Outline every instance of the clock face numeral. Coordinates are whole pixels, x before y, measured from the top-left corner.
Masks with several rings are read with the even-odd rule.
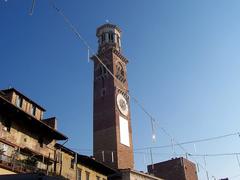
[[[123,108],[124,112],[127,108],[127,106],[124,100],[122,99],[120,99],[119,103],[122,110]]]
[[[126,100],[122,94],[118,94],[117,97],[117,102],[118,108],[121,113],[126,116],[128,115],[128,104]]]

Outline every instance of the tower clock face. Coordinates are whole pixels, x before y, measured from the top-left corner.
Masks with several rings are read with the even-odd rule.
[[[118,108],[121,113],[126,116],[128,115],[128,104],[126,100],[123,96],[122,94],[118,94],[117,97],[117,102]]]

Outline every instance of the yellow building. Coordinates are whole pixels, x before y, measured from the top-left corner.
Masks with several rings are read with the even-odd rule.
[[[0,91],[0,174],[20,173],[41,172],[50,173],[54,173],[55,157],[55,151],[54,147],[57,140],[67,140],[66,136],[56,130],[56,118],[43,119],[43,115],[45,110],[39,105],[12,87],[11,89],[8,89]]]
[[[55,148],[56,146],[57,163],[58,161],[56,170],[57,174],[72,180],[107,180],[109,175],[110,176],[116,173],[116,171],[91,158],[87,156],[78,154],[75,152],[66,147],[56,143]]]

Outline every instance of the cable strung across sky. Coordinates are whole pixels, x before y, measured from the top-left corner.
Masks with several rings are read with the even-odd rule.
[[[183,151],[186,155],[189,154],[185,148],[179,143],[176,140],[166,129],[159,125],[159,123],[146,109],[134,96],[130,95],[129,91],[126,89],[111,71],[103,62],[96,54],[95,56],[95,51],[92,49],[88,43],[82,36],[71,22],[65,15],[61,9],[57,7],[56,6],[56,2],[55,4],[54,0],[49,0],[49,1],[52,5],[53,9],[63,18],[65,22],[70,28],[73,32],[83,43],[86,47],[88,51],[88,57],[89,55],[89,54],[95,57],[99,62],[114,79],[120,84],[121,88],[127,91],[127,95],[133,99],[134,101],[141,109],[150,119],[150,122],[154,125],[158,125],[161,130],[170,138],[173,143],[175,142],[175,145],[179,146],[179,148],[183,150]],[[195,160],[198,165],[208,174],[209,174],[209,171],[205,167]],[[155,132],[151,132],[153,133],[152,139],[153,138],[155,142]],[[155,131],[155,129],[153,128],[151,129]]]
[[[189,141],[181,142],[177,144],[173,144],[174,145],[182,145],[193,144],[197,143],[213,141],[226,138],[233,136],[235,136],[240,137],[240,132],[234,132],[236,133],[231,133],[217,136],[201,139],[193,140]],[[151,146],[139,148],[135,148],[135,152],[139,151],[140,150],[156,149],[167,148],[171,148],[172,146],[172,144],[168,144],[167,145],[157,146]],[[92,151],[92,149],[77,149],[75,150],[86,151]]]
[[[26,82],[25,77],[32,71],[22,71],[21,76],[16,76],[18,70],[24,70],[24,64],[29,64],[29,67],[35,67],[35,62],[39,63],[36,73],[42,69],[46,71],[42,76],[28,79],[34,86],[28,90],[37,94],[36,99],[44,99],[47,105],[51,105],[61,121],[69,126],[58,127],[65,132],[70,132],[71,138],[67,146],[75,148],[89,156],[93,154],[92,133],[88,133],[92,128],[93,94],[93,62],[87,63],[92,55],[82,42],[49,2],[56,2],[56,6],[65,15],[94,50],[97,55],[98,51],[94,29],[100,24],[109,23],[104,20],[110,18],[110,23],[118,23],[124,33],[121,39],[127,43],[122,54],[126,54],[130,59],[127,71],[132,75],[130,79],[131,85],[130,94],[136,96],[140,104],[143,104],[150,116],[145,114],[134,99],[130,98],[132,109],[133,144],[136,155],[136,168],[146,171],[146,164],[141,163],[144,155],[139,154],[143,152],[149,153],[151,148],[155,164],[167,158],[173,158],[179,155],[186,157],[179,145],[186,149],[192,156],[187,156],[191,160],[194,154],[221,154],[239,152],[239,138],[235,135],[217,139],[207,140],[209,138],[239,131],[239,101],[240,97],[238,91],[240,85],[237,79],[239,73],[237,69],[239,53],[237,40],[239,27],[235,22],[239,13],[240,2],[211,1],[197,2],[184,1],[180,3],[176,0],[172,2],[164,1],[154,1],[154,4],[142,0],[137,5],[132,2],[102,4],[98,1],[89,2],[80,1],[68,2],[56,0],[36,1],[33,16],[29,16],[30,11],[33,0],[18,2],[2,0],[1,5],[4,25],[1,29],[3,49],[3,59],[10,59],[4,65],[18,64],[17,56],[21,57],[21,67],[14,66],[15,70],[8,79],[3,77],[2,86],[9,86],[9,80],[24,91]],[[208,168],[213,174],[221,176],[239,174],[239,168],[235,156],[211,156],[207,157]],[[48,97],[49,92],[42,91],[35,78],[47,79],[45,83],[49,90],[60,93],[59,88],[64,95],[70,88],[76,93],[61,97],[62,102],[70,101],[75,111],[62,113],[63,103],[52,104],[60,99],[56,96]],[[179,142],[177,143],[162,132],[157,123],[165,128]],[[194,156],[196,160],[204,165],[201,157]],[[20,50],[11,55],[11,47]],[[27,40],[22,34],[31,31]],[[150,115],[156,117],[156,122],[151,121]],[[78,126],[70,126],[69,117],[73,117],[70,122]],[[111,148],[105,148],[106,152],[112,152]],[[152,141],[154,136],[156,131],[156,142]],[[12,25],[19,27],[16,32]],[[145,157],[150,162],[149,154]],[[160,153],[168,153],[168,155],[160,155]],[[26,58],[24,52],[29,52]],[[39,49],[46,52],[42,54]],[[1,73],[6,74],[7,69]],[[54,76],[50,75],[54,70]],[[111,76],[108,72],[108,76],[112,80]],[[9,35],[13,28],[14,32]],[[111,62],[106,58],[107,63]],[[27,51],[30,47],[31,51]]]
[[[183,142],[181,142],[177,144],[173,144],[174,145],[182,145],[191,144],[204,142],[216,140],[229,137],[232,136],[237,136],[240,137],[239,134],[240,136],[240,133],[238,132],[234,133],[233,133],[217,136],[208,138],[196,140],[189,141]],[[136,148],[136,150],[140,150],[149,149],[151,148],[152,149],[167,148],[172,147],[172,144],[169,144],[168,145],[156,146],[146,147],[140,148]]]

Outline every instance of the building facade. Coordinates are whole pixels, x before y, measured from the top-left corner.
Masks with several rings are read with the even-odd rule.
[[[11,89],[8,89],[0,91],[0,174],[18,173],[39,172],[50,173],[54,173],[55,151],[54,146],[57,140],[67,140],[66,136],[56,130],[56,118],[43,119],[43,114],[45,110],[39,105],[12,87]]]
[[[89,180],[93,179],[100,180],[107,180],[107,176],[116,173],[113,169],[107,167],[91,158],[77,153],[55,142],[58,140],[67,140],[66,136],[56,130],[57,126],[56,118],[54,117],[46,119],[43,118],[45,109],[15,89],[13,88],[0,91],[0,174],[0,178],[14,178],[18,179],[25,178],[36,178],[51,179],[55,176],[55,179],[60,179],[79,180],[84,179]],[[8,174],[17,174],[11,176]]]
[[[157,177],[162,178],[168,180],[198,180],[196,167],[194,163],[182,157],[178,158],[177,158],[162,162],[150,165],[148,165],[148,170],[149,174],[151,174]]]
[[[90,157],[83,155],[81,155],[62,145],[58,144],[55,145],[57,151],[58,161],[56,169],[57,173],[58,174],[68,179],[75,180],[107,180],[109,175],[110,176],[116,173],[116,171],[106,166]]]
[[[133,154],[132,133],[128,91],[127,72],[126,67],[128,60],[121,54],[121,30],[116,25],[108,24],[104,24],[97,29],[98,45],[98,53],[91,58],[94,62],[94,88],[93,123],[93,139],[94,157],[99,161],[115,169],[126,169],[128,168],[133,169],[134,165]]]
[[[110,177],[109,176],[109,180],[163,180],[163,179],[153,176],[147,173],[140,172],[135,170],[129,169],[121,169],[123,170],[118,170],[120,171],[116,174]]]

